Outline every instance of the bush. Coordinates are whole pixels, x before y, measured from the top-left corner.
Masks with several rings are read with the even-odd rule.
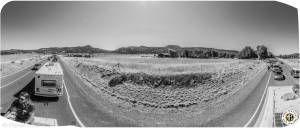
[[[121,84],[125,81],[126,81],[126,76],[125,78],[122,74],[121,76],[118,76],[111,79],[108,84],[109,86],[113,86]]]
[[[176,87],[192,87],[205,82],[203,81],[211,78],[212,76],[212,74],[206,73],[202,73],[184,74],[170,75],[166,76],[156,75],[151,75],[144,73],[128,73],[126,74],[119,74],[121,75],[115,77],[109,81],[109,86],[114,86],[120,84],[121,84],[124,82],[128,82],[140,85],[144,85],[156,88],[157,87],[169,86]]]

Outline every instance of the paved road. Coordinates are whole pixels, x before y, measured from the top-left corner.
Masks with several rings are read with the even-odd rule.
[[[16,99],[18,95],[21,91],[25,91],[29,92],[32,96],[31,97],[32,101],[36,108],[35,115],[36,116],[40,117],[53,118],[57,119],[59,125],[77,125],[77,123],[69,107],[66,97],[54,98],[49,98],[34,96],[32,94],[34,87],[34,77],[35,71],[30,70],[30,68],[24,70],[13,75],[8,76],[2,79],[1,80],[1,113],[2,113],[6,112],[12,102]],[[66,93],[65,90],[64,93]]]
[[[64,63],[61,62],[64,73],[64,84],[65,82],[64,94],[62,97],[56,98],[49,98],[36,96],[32,95],[34,88],[34,75],[35,71],[28,69],[7,77],[3,78],[3,84],[1,81],[1,113],[3,113],[8,109],[10,105],[16,98],[21,91],[25,91],[30,92],[33,104],[34,104],[36,109],[35,116],[49,118],[53,118],[57,120],[59,126],[65,125],[88,126],[90,127],[95,126],[138,126],[124,118],[120,117],[112,112],[106,111],[107,109],[100,103],[98,103],[100,96],[93,94],[89,94],[86,92],[91,92],[91,88],[81,85],[85,84],[75,76],[72,71],[68,69]],[[70,102],[68,102],[68,96]]]
[[[293,78],[290,74],[291,67],[290,69],[289,66],[285,64],[281,64],[282,69],[286,79],[282,81],[274,80],[274,74],[270,71],[268,71],[257,87],[254,90],[251,95],[244,100],[244,101],[231,111],[230,112],[207,124],[204,126],[215,127],[219,126],[230,127],[244,127],[247,122],[249,127],[253,126],[262,108],[262,104],[259,108],[257,107],[262,97],[263,97],[262,102],[263,104],[265,95],[263,95],[265,90],[266,86],[289,86],[295,84],[300,79],[296,78]],[[253,119],[250,123],[249,121],[253,116]],[[270,76],[270,80],[268,84],[268,79]],[[255,112],[256,110],[257,112],[257,114],[253,115]]]
[[[90,127],[95,126],[138,126],[138,123],[137,123],[108,110],[105,106],[98,102],[99,100],[104,102],[104,100],[98,95],[90,93],[92,89],[86,86],[82,86],[84,83],[69,69],[67,65],[61,62],[64,73],[64,80],[65,84],[64,95],[58,98],[49,98],[32,96],[32,100],[36,108],[35,115],[40,117],[53,118],[57,119],[59,125],[71,125],[82,126],[82,125]],[[266,86],[280,86],[293,84],[296,80],[290,76],[288,66],[282,65],[283,69],[287,79],[283,81],[277,81],[273,80],[273,75],[270,71],[266,74],[252,93],[245,101],[230,112],[206,125],[207,126],[225,126],[229,127],[236,126],[240,127],[245,125],[253,115],[263,95],[264,90]],[[31,92],[34,87],[34,71],[28,70],[23,71],[5,78],[1,82],[1,112],[5,112],[21,90],[25,90]],[[267,83],[270,76],[269,85]],[[253,126],[251,122],[249,126]],[[253,122],[255,122],[254,118]]]

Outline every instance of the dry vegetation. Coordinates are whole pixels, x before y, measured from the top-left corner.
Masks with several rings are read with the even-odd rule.
[[[266,66],[259,61],[253,60],[216,59],[186,59],[176,58],[178,59],[161,58],[141,57],[141,55],[105,55],[105,54],[98,57],[89,59],[83,58],[63,57],[64,61],[74,69],[82,78],[87,80],[95,87],[101,90],[101,94],[104,94],[111,98],[113,102],[123,104],[125,103],[130,104],[131,108],[135,108],[142,112],[147,112],[151,109],[151,112],[165,113],[174,112],[175,108],[177,112],[182,111],[199,112],[204,110],[203,106],[208,107],[213,105],[236,92],[240,89],[252,78]],[[114,81],[115,79],[117,82],[110,86],[110,82]],[[119,63],[119,67],[115,65]]]
[[[299,70],[300,66],[300,60],[298,59],[281,59],[282,61],[288,65],[293,68],[298,68]]]
[[[40,56],[36,54],[15,54],[11,55],[1,55],[1,70],[0,68],[1,76],[3,76],[8,75],[17,71],[25,68],[29,66],[33,65],[38,62],[40,61],[43,56]]]

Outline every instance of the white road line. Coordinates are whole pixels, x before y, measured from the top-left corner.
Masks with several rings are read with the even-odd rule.
[[[13,83],[22,78],[28,74],[32,72],[27,72],[27,73],[17,79],[16,79],[13,81],[5,85],[0,87],[0,89],[12,84]]]
[[[260,101],[255,111],[250,119],[244,126],[244,127],[248,127],[250,123],[251,123],[258,111],[263,101],[265,94],[267,90],[268,86],[271,76],[272,73],[270,73],[267,83],[262,96],[263,96]]]
[[[67,99],[68,102],[72,112],[77,121],[81,127],[85,127],[83,123],[81,122],[74,109],[71,103],[69,94],[67,88],[65,84],[64,79],[63,80],[64,88],[66,89]]]

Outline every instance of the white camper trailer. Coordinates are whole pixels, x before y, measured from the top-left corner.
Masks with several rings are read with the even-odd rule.
[[[63,94],[63,72],[61,66],[58,62],[46,62],[35,74],[35,95],[41,96],[52,97],[62,96]]]

